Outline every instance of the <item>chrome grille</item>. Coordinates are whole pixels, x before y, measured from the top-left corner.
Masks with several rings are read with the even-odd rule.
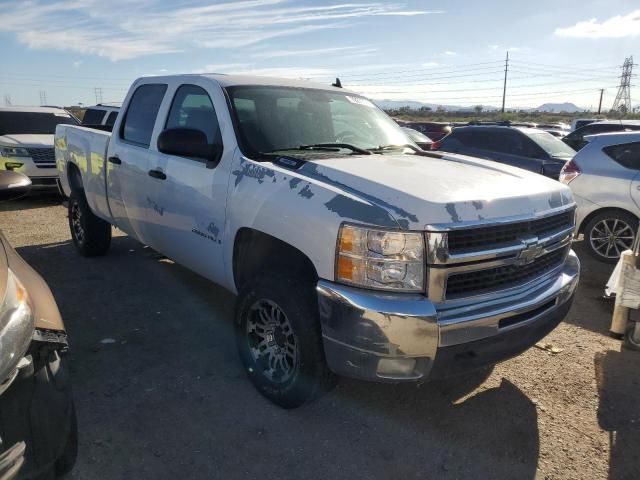
[[[502,288],[513,288],[527,283],[552,271],[563,263],[567,249],[562,248],[540,256],[529,264],[521,265],[516,264],[450,275],[447,280],[446,299],[454,299],[463,296],[476,295]]]
[[[50,168],[55,166],[55,155],[54,148],[47,147],[45,148],[27,148],[29,155],[33,160],[37,167],[42,168]]]
[[[543,280],[549,278],[547,274],[563,264],[573,237],[575,212],[574,208],[570,207],[546,215],[528,219],[519,219],[487,225],[481,224],[461,227],[444,225],[442,231],[430,230],[425,234],[428,247],[428,296],[433,302],[457,301],[528,284],[539,278]]]
[[[485,247],[495,248],[503,244],[511,243],[521,238],[530,236],[541,237],[553,232],[571,227],[573,223],[573,210],[559,214],[529,221],[469,229],[455,230],[448,233],[448,248],[451,253]]]

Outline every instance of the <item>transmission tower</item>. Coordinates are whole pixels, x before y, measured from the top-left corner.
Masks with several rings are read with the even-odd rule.
[[[12,104],[11,95],[9,94],[5,94],[4,97],[4,102],[5,106],[11,106]]]
[[[47,105],[47,100],[46,91],[44,90],[42,90],[39,92],[40,96],[40,105]]]
[[[98,104],[102,103],[102,88],[98,87],[97,86],[94,90],[96,100],[96,104]]]
[[[611,110],[613,111],[624,112],[631,110],[631,94],[630,89],[631,85],[632,71],[634,65],[632,56],[626,58],[622,67],[622,73],[620,77],[620,85]]]

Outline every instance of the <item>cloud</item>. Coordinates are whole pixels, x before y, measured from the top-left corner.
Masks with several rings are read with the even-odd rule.
[[[82,64],[84,62],[80,61],[74,61],[73,63],[73,67],[75,68],[79,68]]]
[[[259,44],[271,39],[289,36],[298,36],[329,29],[341,29],[360,24],[368,18],[426,15],[437,11],[407,9],[403,3],[374,2],[362,3],[341,3],[330,5],[301,5],[293,0],[253,0],[225,1],[213,4],[205,0],[175,0],[172,4],[161,0],[140,0],[133,2],[126,0],[61,0],[51,3],[46,0],[10,0],[3,3],[3,11],[13,12],[0,22],[0,32],[13,33],[20,42],[32,48],[66,50],[109,58],[115,61],[153,55],[188,51],[194,48],[218,48],[233,49]]]
[[[443,55],[448,56],[457,56],[458,54],[457,52],[448,50],[444,52],[443,51]]]
[[[558,28],[555,31],[555,35],[563,37],[580,38],[591,38],[595,39],[604,38],[614,38],[633,37],[640,36],[640,8],[626,15],[617,15],[599,23],[596,17],[586,21],[581,21],[570,27]]]
[[[489,45],[488,48],[492,50],[497,50],[499,47],[499,45],[495,44],[491,44],[493,45]]]
[[[438,62],[430,61],[431,62],[426,62],[421,64],[422,67],[426,67],[430,68],[439,66],[439,64]]]
[[[350,57],[355,53],[359,55],[375,53],[378,49],[364,46],[340,46],[338,47],[330,47],[309,49],[305,49],[265,50],[251,54],[255,58],[266,59],[284,57],[294,57],[298,56],[311,57],[315,57],[328,54],[341,53],[348,53]]]

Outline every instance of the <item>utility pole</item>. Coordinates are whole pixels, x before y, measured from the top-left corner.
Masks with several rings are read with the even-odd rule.
[[[613,111],[620,112],[624,109],[627,112],[631,111],[631,95],[630,91],[633,65],[633,57],[631,56],[626,58],[622,67],[622,73],[620,77],[620,83],[617,94],[611,109]]]
[[[600,96],[599,101],[598,114],[601,114],[601,110],[603,98],[604,89],[600,89]]]
[[[509,61],[509,54],[508,50],[506,54],[505,65],[504,83],[503,90],[502,105],[501,112],[504,113],[505,111],[506,88],[507,82],[508,69]]]
[[[47,105],[46,91],[44,90],[42,90],[39,92],[40,96],[40,106]]]
[[[96,104],[98,104],[102,103],[102,88],[98,87],[97,86],[94,90],[96,100]]]

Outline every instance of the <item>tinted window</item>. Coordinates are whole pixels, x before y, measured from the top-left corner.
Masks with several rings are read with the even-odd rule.
[[[614,124],[590,124],[575,132],[583,136],[593,134],[609,132],[624,130],[622,125]]]
[[[629,169],[640,170],[640,142],[634,142],[620,145],[614,145],[603,148],[603,150],[608,156],[621,165]]]
[[[86,110],[82,120],[82,125],[100,125],[105,114],[105,110],[99,109],[90,108]]]
[[[77,121],[70,115],[61,111],[60,113],[19,112],[4,111],[0,113],[0,135],[13,134],[54,134],[56,125],[61,124],[69,124],[76,125]]]
[[[537,132],[528,135],[535,143],[551,156],[556,157],[571,158],[577,153],[573,149],[551,134],[547,132]]]
[[[121,131],[121,137],[125,140],[143,146],[149,146],[153,129],[159,108],[167,88],[167,85],[153,84],[139,86],[132,96]]]
[[[113,126],[117,117],[118,113],[117,111],[112,111],[108,116],[105,125],[109,126]]]
[[[167,119],[165,128],[174,128],[179,127],[196,129],[205,133],[209,144],[220,143],[220,130],[216,114],[211,100],[205,90],[200,87],[193,85],[183,85],[176,92]]]

